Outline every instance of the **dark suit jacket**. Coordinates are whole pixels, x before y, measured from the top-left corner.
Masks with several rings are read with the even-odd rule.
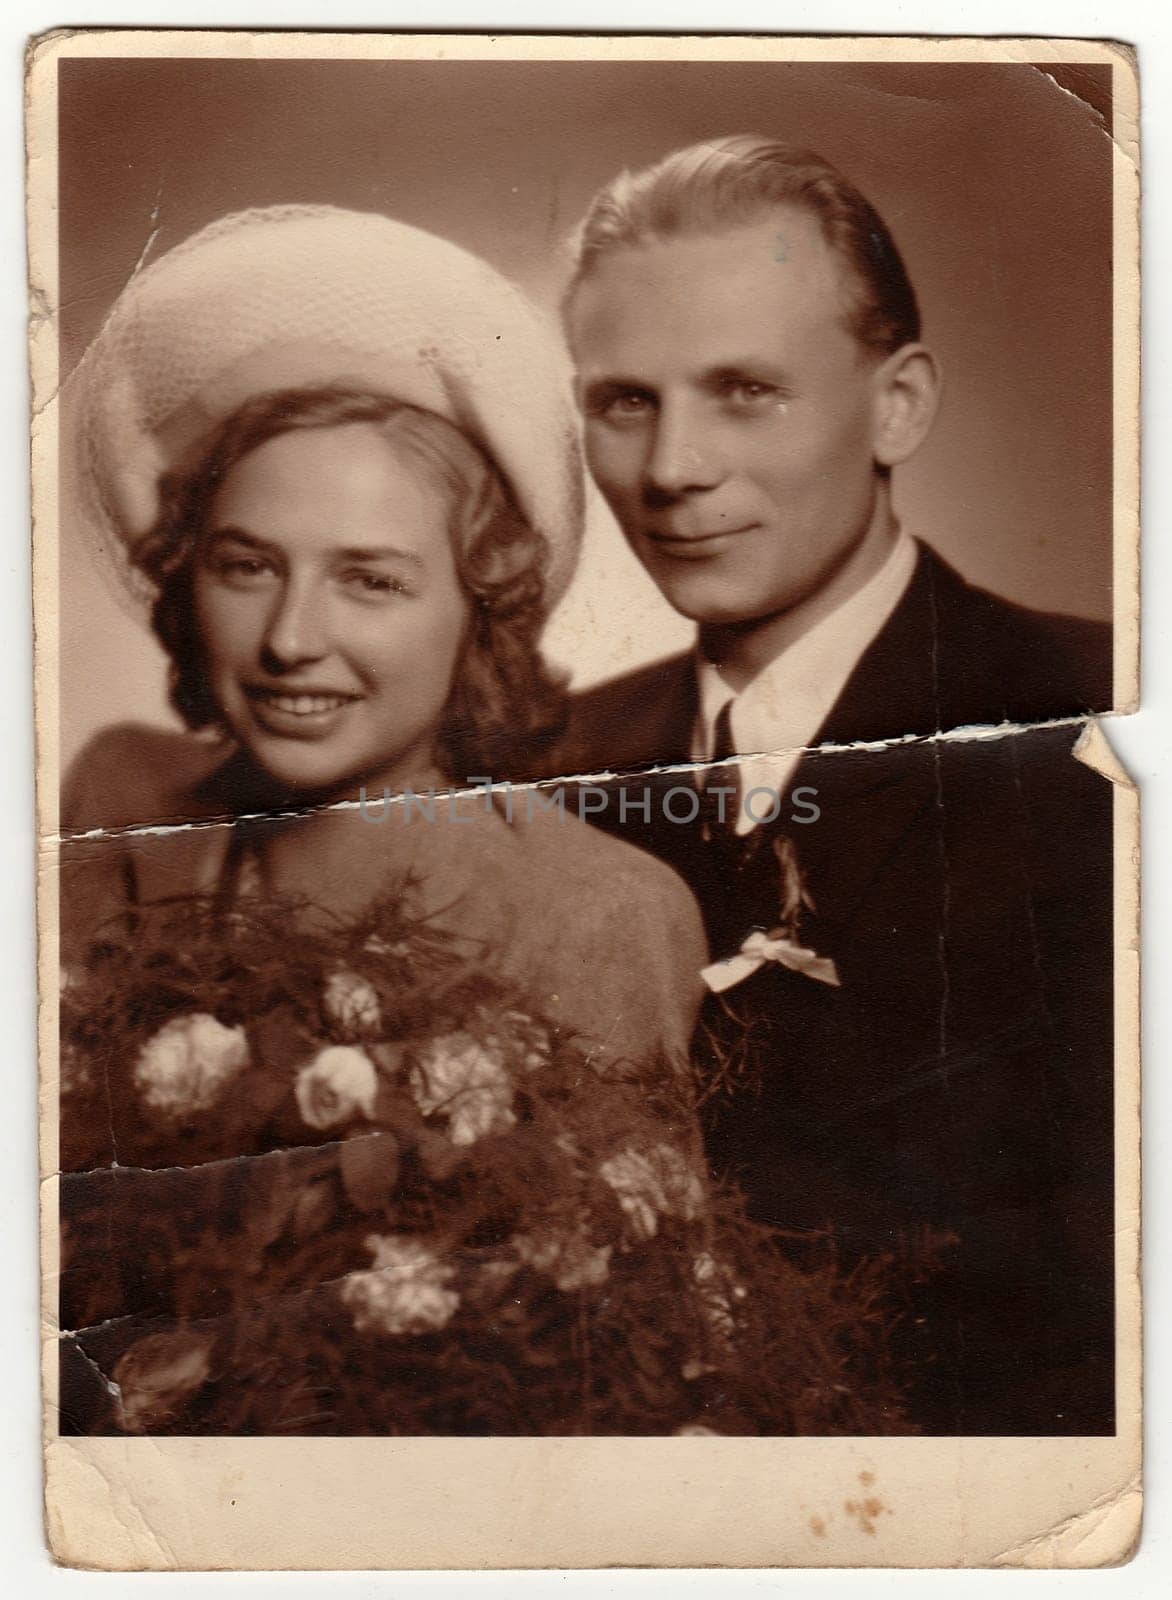
[[[779,921],[771,833],[790,836],[815,907],[801,921],[801,941],[835,960],[842,982],[836,990],[772,964],[710,1004],[707,1021],[719,1057],[744,1059],[744,1087],[711,1101],[707,1133],[712,1164],[741,1183],[755,1216],[788,1229],[833,1228],[847,1257],[890,1253],[918,1283],[907,1302],[900,1345],[915,1372],[917,1416],[926,1431],[945,1433],[1112,1432],[1112,786],[1071,758],[1077,726],[1040,727],[984,739],[932,738],[940,729],[1053,721],[1110,705],[1108,631],[1087,623],[1030,613],[972,587],[924,547],[907,593],[854,672],[814,743],[838,745],[918,736],[881,750],[805,753],[790,786],[817,790],[818,820],[797,806],[731,856],[702,842],[698,829],[618,810],[617,793],[598,820],[670,861],[698,893],[715,955],[731,954],[751,927]],[[648,764],[686,761],[696,698],[690,657],[679,657],[579,697],[560,771],[623,770],[622,785],[663,789],[687,778],[642,773]]]

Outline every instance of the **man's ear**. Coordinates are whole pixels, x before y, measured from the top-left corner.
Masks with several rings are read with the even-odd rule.
[[[899,348],[878,367],[874,375],[875,413],[874,456],[878,465],[889,467],[902,463],[912,455],[929,432],[937,411],[941,388],[941,375],[936,359],[926,347],[918,343],[910,343]]]

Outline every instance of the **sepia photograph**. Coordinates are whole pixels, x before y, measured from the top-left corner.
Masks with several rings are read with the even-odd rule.
[[[60,1561],[120,1569],[162,1566],[1064,1564],[1125,1558],[1139,1525],[1138,1116],[1135,791],[1110,747],[1110,719],[1138,704],[1138,163],[1135,55],[1105,43],[79,32],[40,41],[28,77],[36,602],[46,1475],[49,1539]],[[321,1488],[340,1462],[360,1498],[456,1459],[484,1501],[478,1554],[422,1498],[394,1535],[330,1529]],[[524,1530],[505,1519],[485,1464],[510,1462],[534,1509]],[[807,1487],[781,1520],[720,1518],[727,1505],[764,1506],[788,1471]],[[598,1521],[541,1507],[550,1462],[562,1490],[604,1497]],[[92,1486],[111,1472],[134,1516],[98,1514]],[[217,1521],[227,1481],[253,1506],[230,1537]],[[900,1495],[940,1509],[913,1530],[892,1509]],[[938,1485],[945,1460],[978,1506],[950,1504]],[[1033,1536],[1071,1525],[1078,1537],[1026,1558]]]

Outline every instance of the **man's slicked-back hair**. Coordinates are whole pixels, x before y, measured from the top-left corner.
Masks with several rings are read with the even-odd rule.
[[[833,166],[816,153],[764,136],[739,135],[701,143],[675,151],[643,171],[622,173],[596,195],[580,227],[576,243],[577,265],[566,298],[567,310],[578,287],[610,251],[751,224],[781,204],[801,207],[818,218],[826,242],[842,260],[852,294],[848,312],[848,328],[866,350],[881,358],[920,337],[920,318],[916,297],[901,256],[887,226],[865,197]]]

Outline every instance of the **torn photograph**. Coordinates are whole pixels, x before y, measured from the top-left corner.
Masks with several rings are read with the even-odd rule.
[[[27,73],[39,832],[46,1529],[59,1562],[113,1570],[670,1566],[1094,1566],[1127,1560],[1139,1534],[1137,797],[1100,721],[1135,709],[1138,691],[1138,85],[1133,51],[1077,41],[80,32],[35,41]]]

